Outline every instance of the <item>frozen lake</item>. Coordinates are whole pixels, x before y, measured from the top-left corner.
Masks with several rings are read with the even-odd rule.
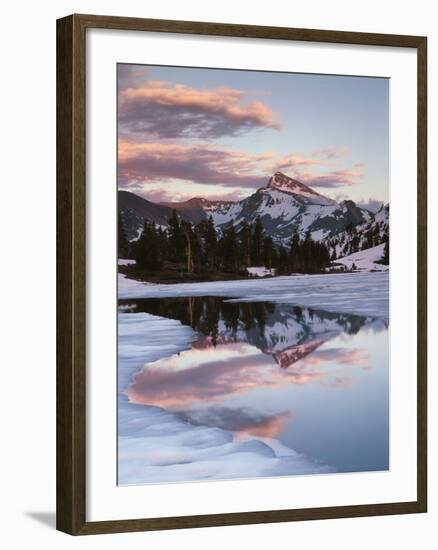
[[[280,303],[288,303],[305,307],[316,307],[329,311],[378,316],[388,318],[389,312],[389,272],[365,272],[325,275],[289,276],[261,279],[250,279],[235,281],[170,284],[151,284],[138,282],[119,274],[118,293],[119,299],[130,298],[146,298],[202,296],[213,295],[252,301],[268,301]]]
[[[219,283],[202,283],[171,285],[147,285],[119,276],[119,340],[118,375],[119,399],[119,451],[118,480],[120,484],[132,484],[362,471],[388,470],[388,273],[360,273],[339,275],[287,277]]]

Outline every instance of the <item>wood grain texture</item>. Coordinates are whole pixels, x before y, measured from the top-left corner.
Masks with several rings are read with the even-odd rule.
[[[295,28],[260,26],[206,22],[180,21],[92,15],[77,14],[73,16],[85,27],[156,32],[165,32],[202,35],[238,37],[283,40],[292,40],[334,43],[405,47],[418,47],[422,37],[405,35],[397,35],[373,33],[324,30]]]
[[[86,225],[85,190],[85,42],[74,16],[57,21],[57,528],[68,533],[78,532],[85,522],[85,377],[86,373],[85,354],[85,271],[86,267],[85,248]]]
[[[417,392],[417,499],[422,512],[427,512],[427,470],[428,466],[427,453],[427,318],[427,38],[421,38],[417,50],[417,205],[417,224],[418,228],[417,241]]]
[[[57,21],[57,529],[73,535],[246,524],[281,522],[425,512],[427,508],[427,253],[427,43],[425,37],[271,27],[85,15],[73,15]],[[418,179],[417,186],[418,208],[418,360],[418,394],[417,500],[412,502],[208,515],[93,522],[86,522],[86,276],[85,111],[85,34],[87,28],[98,28],[271,39],[416,48],[418,58]]]
[[[425,511],[419,507],[418,502],[399,503],[353,506],[347,506],[268,511],[190,516],[128,520],[93,522],[85,523],[77,534],[81,535],[98,534],[110,534],[114,533],[178,529],[256,524],[265,523],[274,523],[345,518],[416,513]]]

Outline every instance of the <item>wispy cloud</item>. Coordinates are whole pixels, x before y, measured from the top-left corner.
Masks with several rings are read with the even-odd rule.
[[[348,148],[344,147],[329,147],[315,151],[311,154],[315,157],[317,157],[332,160],[346,157],[349,153]]]
[[[119,144],[119,186],[127,187],[140,182],[164,182],[171,179],[186,180],[197,183],[215,185],[249,187],[260,186],[266,182],[266,175],[259,170],[260,164],[269,159],[271,155],[251,155],[232,150],[228,150],[206,145],[186,145],[163,143],[140,143],[121,140]]]
[[[132,82],[133,72],[122,75],[122,85],[119,91],[119,122],[121,131],[125,133],[142,134],[163,138],[196,138],[211,139],[227,136],[236,136],[256,128],[280,129],[280,125],[273,111],[266,103],[256,100],[250,100],[248,92],[230,87],[221,87],[209,89],[197,89],[184,85],[155,80],[146,80],[140,84]]]
[[[150,77],[150,68],[142,65],[120,64],[118,66],[117,73],[118,89],[121,90],[131,87],[138,87],[144,84]]]
[[[172,195],[179,195],[180,200],[191,196],[179,193],[174,185],[176,180],[200,185],[197,194],[207,193],[211,197],[211,185],[217,197],[233,199],[240,198],[245,194],[245,189],[251,191],[266,185],[269,177],[275,170],[281,170],[312,187],[331,188],[350,186],[358,184],[362,176],[362,169],[356,168],[327,171],[323,162],[297,154],[279,156],[269,152],[261,154],[252,154],[208,144],[174,143],[165,141],[146,143],[123,137],[119,141],[119,186],[148,196],[153,200],[171,200]],[[185,193],[197,192],[189,187],[185,186]]]
[[[294,364],[291,368],[281,369],[271,355],[259,353],[255,348],[245,343],[236,342],[216,346],[214,354],[206,354],[196,349],[183,351],[177,356],[166,358],[148,366],[135,375],[133,383],[127,388],[127,394],[131,402],[155,405],[175,410],[185,411],[203,404],[215,408],[216,415],[221,403],[231,397],[245,394],[263,389],[275,389],[289,384],[302,385],[317,383],[328,384],[333,387],[347,387],[346,380],[351,386],[355,378],[353,368],[362,368],[368,364],[367,352],[361,349],[353,350],[338,348],[331,350],[321,350],[308,356]],[[235,418],[236,423],[232,429],[243,429],[249,418]],[[217,425],[224,427],[225,421],[231,429],[230,418],[220,422],[218,418]]]
[[[320,164],[320,161],[316,160],[312,158],[307,158],[303,156],[296,154],[292,154],[282,158],[278,161],[277,168],[279,170],[283,170],[294,169],[298,167],[311,166]]]
[[[311,187],[328,188],[333,188],[351,186],[358,184],[363,175],[363,171],[356,169],[343,169],[326,172],[328,173],[319,174],[309,171],[296,172],[297,179]]]

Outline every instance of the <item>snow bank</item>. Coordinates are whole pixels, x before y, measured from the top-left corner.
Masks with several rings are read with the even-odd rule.
[[[261,277],[274,276],[275,274],[275,269],[269,269],[263,266],[259,267],[256,266],[252,267],[248,267],[247,270],[250,274],[254,276]]]
[[[136,260],[132,259],[120,259],[119,257],[118,261],[118,265],[124,266],[128,265],[132,265],[136,263]]]
[[[153,362],[168,356],[178,353],[191,347],[191,342],[195,339],[196,335],[191,327],[182,325],[179,321],[155,316],[145,313],[118,313],[118,390],[123,391],[132,381],[133,375],[142,368],[144,364]]]
[[[390,266],[380,264],[376,262],[382,259],[384,252],[385,244],[380,244],[380,245],[364,250],[357,252],[336,260],[333,264],[341,264],[350,269],[354,263],[358,271],[388,271]]]
[[[192,425],[175,415],[160,408],[128,403],[126,397],[122,396],[119,403],[119,456],[118,482],[122,485],[236,478],[325,473],[331,471],[328,467],[318,464],[295,452],[281,445],[271,445],[259,439],[235,440],[232,432],[218,428]]]
[[[278,277],[272,278],[198,283],[160,284],[147,284],[128,279],[119,273],[119,298],[151,298],[187,296],[224,296],[236,301],[266,301],[296,305],[339,313],[348,313],[376,317],[389,318],[389,272],[376,273],[351,273]]]
[[[145,363],[151,363],[163,357],[172,355],[189,348],[194,336],[192,329],[183,325],[178,321],[157,317],[144,313],[119,313],[119,345],[118,380],[119,394],[118,417],[118,483],[122,485],[252,477],[325,473],[331,471],[328,467],[315,462],[276,441],[264,438],[236,439],[232,432],[220,428],[195,425],[159,407],[130,403],[123,391],[132,381],[133,375],[142,368]]]

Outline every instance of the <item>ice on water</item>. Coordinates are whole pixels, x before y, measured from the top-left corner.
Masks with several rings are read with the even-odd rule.
[[[123,391],[132,381],[133,376],[143,365],[188,349],[194,337],[194,333],[190,327],[184,326],[178,321],[157,317],[144,313],[119,313],[119,350],[118,375],[119,397],[118,420],[118,483],[122,485],[217,479],[226,479],[264,476],[319,473],[329,471],[328,467],[312,461],[275,441],[257,438],[237,442],[231,432],[215,427],[196,426],[161,408],[130,403]]]
[[[233,433],[220,428],[195,425],[166,410],[152,406],[129,403],[124,391],[132,381],[134,374],[142,369],[144,365],[190,348],[195,336],[193,330],[177,321],[142,313],[127,313],[122,308],[118,320],[119,333],[118,350],[118,389],[119,393],[118,432],[119,436],[118,481],[122,485],[217,479],[225,479],[279,475],[310,474],[329,471],[327,467],[295,452],[277,441],[260,438],[241,440],[234,438]],[[224,296],[237,301],[267,301],[311,307],[335,312],[360,314],[384,319],[388,319],[388,273],[356,273],[350,274],[279,277],[268,279],[164,285],[139,283],[119,274],[119,298],[149,298],[186,296]]]
[[[250,279],[235,281],[224,281],[197,283],[183,283],[170,285],[141,283],[127,278],[123,275],[119,274],[119,298],[152,298],[185,296],[224,296],[241,301],[269,301],[279,303],[288,303],[305,307],[310,307],[338,313],[349,313],[376,317],[389,318],[389,272],[357,273],[293,276],[288,276],[263,279]]]

